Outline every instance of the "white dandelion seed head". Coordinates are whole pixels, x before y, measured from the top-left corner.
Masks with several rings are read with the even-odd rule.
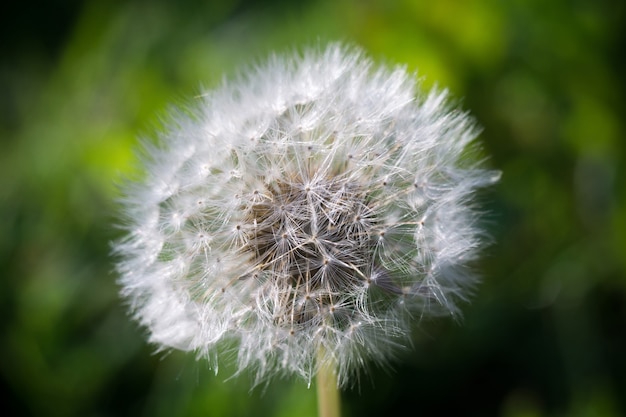
[[[293,57],[272,57],[267,63],[201,97],[188,110],[175,112],[157,144],[145,148],[145,178],[126,185],[124,196],[126,237],[114,245],[122,290],[139,322],[149,330],[150,341],[160,347],[194,351],[213,362],[224,341],[234,350],[239,370],[252,369],[257,383],[277,373],[296,374],[310,381],[321,361],[333,361],[341,385],[370,361],[384,362],[397,346],[408,340],[413,319],[458,312],[458,302],[465,299],[476,280],[466,267],[476,256],[483,240],[472,199],[476,189],[494,182],[497,177],[467,156],[478,131],[465,113],[449,108],[446,91],[421,92],[416,79],[402,68],[377,67],[359,51],[334,44],[323,50],[310,50]]]

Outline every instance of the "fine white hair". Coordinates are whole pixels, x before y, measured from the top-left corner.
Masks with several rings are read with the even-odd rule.
[[[174,110],[157,140],[143,148],[144,176],[123,186],[125,237],[113,245],[123,294],[137,319],[149,332],[149,340],[161,348],[194,351],[216,367],[217,352],[227,350],[235,354],[239,371],[251,370],[257,383],[278,373],[297,374],[309,382],[320,365],[332,361],[342,386],[369,362],[386,362],[395,349],[409,340],[413,320],[444,314],[458,314],[458,302],[466,299],[476,280],[467,264],[475,259],[485,238],[478,224],[480,213],[473,202],[476,189],[497,181],[497,173],[484,169],[471,150],[478,131],[469,115],[450,106],[446,90],[422,91],[417,79],[401,67],[377,66],[359,50],[334,43],[324,49],[310,49],[292,56],[277,56],[198,98],[187,107]]]

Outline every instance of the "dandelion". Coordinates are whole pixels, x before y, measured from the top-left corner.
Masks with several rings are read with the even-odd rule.
[[[188,108],[176,110],[156,144],[146,144],[144,155],[145,176],[124,187],[125,238],[115,244],[123,296],[129,300],[136,319],[149,330],[150,341],[160,347],[193,351],[216,367],[218,352],[230,351],[236,359],[239,372],[250,370],[257,384],[276,374],[296,374],[309,382],[319,371],[342,387],[370,363],[383,363],[409,339],[413,322],[424,317],[459,313],[459,302],[465,300],[476,281],[467,265],[476,258],[484,237],[477,225],[478,212],[472,201],[476,189],[498,180],[495,173],[482,168],[472,155],[477,129],[468,115],[449,106],[446,91],[421,92],[417,80],[403,68],[378,67],[358,50],[334,44],[323,50],[309,50],[293,57],[273,57],[264,64],[202,96]]]

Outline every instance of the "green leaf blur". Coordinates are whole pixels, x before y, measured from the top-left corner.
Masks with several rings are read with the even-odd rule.
[[[445,86],[484,128],[481,138],[490,167],[504,171],[500,184],[480,195],[493,242],[477,267],[485,276],[460,322],[449,319],[417,323],[414,344],[384,369],[373,367],[343,395],[344,416],[416,415],[423,416],[626,416],[626,203],[625,132],[625,5],[614,1],[383,0],[233,1],[76,1],[14,4],[3,11],[0,92],[0,386],[5,397],[2,408],[12,416],[316,416],[315,390],[296,380],[279,380],[251,391],[246,375],[232,379],[227,359],[221,362],[218,375],[191,354],[157,351],[146,343],[145,332],[130,319],[118,293],[109,243],[117,237],[116,181],[133,171],[133,149],[141,137],[149,137],[171,103],[183,103],[270,53],[333,40],[359,44],[378,61],[405,64],[429,85]]]

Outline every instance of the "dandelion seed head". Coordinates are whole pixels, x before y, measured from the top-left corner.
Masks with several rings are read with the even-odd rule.
[[[445,91],[422,92],[416,79],[402,68],[377,67],[359,51],[335,44],[323,50],[310,50],[293,57],[274,57],[249,73],[200,97],[190,110],[174,112],[157,145],[146,146],[145,179],[130,183],[124,191],[127,237],[115,243],[122,294],[129,300],[136,319],[148,329],[151,342],[160,347],[194,351],[217,368],[216,353],[227,342],[235,355],[239,371],[251,370],[257,383],[278,373],[296,374],[309,381],[317,369],[320,351],[336,364],[339,383],[345,384],[370,361],[383,362],[410,337],[412,323],[416,318],[458,313],[459,305],[477,280],[466,267],[476,256],[483,240],[472,198],[477,188],[496,182],[496,175],[467,156],[478,131],[467,114],[450,108]]]

